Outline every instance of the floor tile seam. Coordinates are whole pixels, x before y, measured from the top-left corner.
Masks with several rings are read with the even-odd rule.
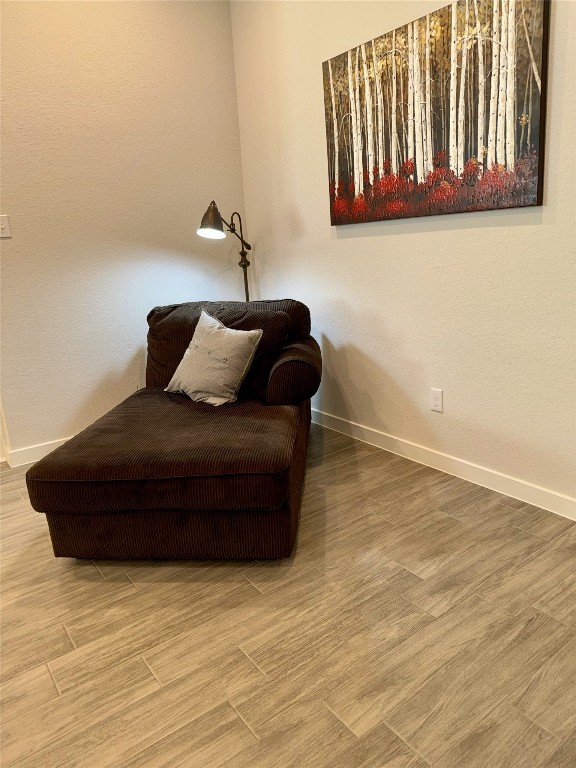
[[[428,766],[432,766],[432,764],[418,749],[413,746],[407,738],[403,736],[399,731],[392,727],[385,717],[379,721],[383,724],[403,743],[418,757]]]
[[[408,705],[417,697],[430,681],[434,677],[442,672],[444,668],[448,665],[459,655],[463,653],[465,661],[465,667],[459,672],[456,680],[466,674],[479,663],[471,656],[476,653],[484,642],[484,638],[477,638],[475,642],[472,642],[471,647],[465,649],[453,656],[439,667],[437,667],[429,674],[425,678],[412,693],[407,699],[400,702],[386,715],[380,720],[421,757],[427,761],[430,765],[436,764],[436,760],[430,762],[431,758],[426,758],[412,743],[409,736],[403,735],[390,724],[389,720],[400,707]],[[476,724],[480,723],[484,720],[498,707],[506,700],[506,696],[495,701],[490,701],[481,715],[477,719]],[[436,708],[435,706],[428,714],[425,719],[426,720],[435,712]],[[446,752],[455,745],[450,745],[438,758],[443,757]],[[462,739],[458,739],[456,743],[460,743]],[[419,730],[420,726],[416,729]]]
[[[569,642],[576,637],[576,627],[570,625],[555,616],[550,612],[541,607],[540,607],[535,604],[530,605],[530,609],[534,610],[543,615],[555,621],[562,626],[567,630],[572,633],[573,637],[567,642]],[[536,603],[539,601],[535,601]]]
[[[111,714],[107,711],[103,711],[101,716],[83,727],[80,730],[76,735],[77,737],[90,732],[95,727],[106,721],[112,721],[119,715],[139,705],[148,698],[157,695],[167,687],[165,686],[175,682],[171,680],[164,685],[160,684],[160,688],[150,691],[143,692],[131,701],[128,705],[121,708]],[[188,726],[197,719],[206,715],[213,710],[225,703],[227,699],[223,697],[204,710],[195,714],[177,727],[165,732],[150,744],[134,753],[135,754],[142,752],[180,729]],[[71,736],[72,731],[64,733],[56,739],[52,746],[58,746],[59,742],[64,741]],[[37,751],[41,751],[45,749],[44,745]],[[71,764],[76,765],[73,758]],[[62,767],[69,764],[68,760]],[[124,658],[121,663],[125,662]],[[133,658],[140,658],[136,656]],[[65,696],[66,690],[63,695]]]
[[[390,559],[397,563],[402,569],[406,571],[411,575],[421,580],[424,585],[427,580],[410,568],[402,563],[399,559],[397,559],[395,554],[390,555]],[[417,585],[420,587],[421,585]]]
[[[27,629],[30,624],[29,620],[24,621],[22,616],[13,617],[5,620],[6,608],[3,602],[0,605],[1,610],[0,615],[3,633],[2,640],[2,646],[19,638],[19,632],[22,638],[28,634]],[[67,617],[63,616],[58,616],[54,618],[50,617],[46,617],[46,623],[36,623],[34,627],[36,634],[38,631],[43,632],[62,626]]]
[[[576,521],[568,518],[565,518],[560,515],[555,515],[562,520],[573,523],[563,530],[554,535],[551,539],[547,540],[547,544],[552,544],[572,530],[576,524]],[[555,514],[554,512],[550,514]]]
[[[478,592],[474,590],[469,597],[473,596],[490,605],[494,609],[499,611],[507,618],[520,620],[525,609],[523,609],[516,613],[511,611],[505,604],[491,600]],[[482,586],[482,583],[474,585],[476,589]],[[493,574],[487,577],[487,579],[492,577]]]
[[[238,710],[234,705],[230,699],[226,700],[228,704],[232,709],[236,715],[248,729],[253,735],[257,741],[260,741],[260,737],[250,724]]]
[[[95,561],[91,560],[91,562],[102,577],[105,583],[110,584],[119,584],[122,586],[128,586],[128,584],[124,584],[119,581],[113,581],[113,578],[117,578],[120,574],[116,574],[112,577],[105,577]],[[130,593],[126,595],[111,596],[110,600],[104,602],[100,607],[106,607],[121,599],[129,599],[134,593]],[[139,593],[143,591],[135,583],[130,577],[126,571],[120,571],[121,574],[132,587]]]
[[[409,525],[416,523],[420,517],[424,517],[431,512],[439,512],[449,517],[454,521],[458,519],[435,506],[431,506],[410,520],[408,524]],[[390,522],[391,526],[395,528],[406,525],[406,520],[400,521],[394,520],[386,516],[387,510],[383,508],[381,512],[377,513]],[[367,500],[372,502],[376,501],[375,495]],[[389,506],[393,506],[395,502],[390,502]]]
[[[333,486],[320,486],[308,491],[308,495],[302,497],[302,503],[303,508],[302,513],[302,517],[312,517],[317,516],[326,512],[324,507],[314,511],[309,511],[305,508],[315,501],[315,496],[326,495],[326,488],[330,488]],[[367,502],[373,501],[369,492],[360,492],[356,491],[351,493],[350,497],[344,496],[331,503],[331,507],[339,508],[354,502],[360,501]]]
[[[347,730],[358,740],[360,737],[346,721],[336,713],[324,699],[320,699],[321,705],[331,713],[340,723],[344,725]]]
[[[554,535],[552,538],[548,539],[535,533],[531,529],[524,528],[520,525],[517,524],[510,527],[516,530],[519,530],[532,536],[537,539],[541,540],[546,544],[550,544],[554,539],[566,532],[567,531],[562,531],[559,533]]]
[[[28,499],[23,499],[18,488],[12,488],[9,490],[1,489],[0,498],[0,506],[3,510],[0,514],[1,519],[13,517],[9,514],[7,517],[4,513],[7,507],[9,507],[12,503],[16,507],[13,512],[19,511],[21,505],[23,501],[28,501]]]
[[[264,594],[263,590],[262,590],[248,578],[245,573],[240,573],[241,577],[244,578],[247,583],[252,587],[260,594]]]
[[[104,581],[107,581],[107,579],[105,575],[103,573],[98,565],[95,560],[91,560],[92,563],[98,572],[101,576]]]
[[[131,658],[137,658],[141,657],[156,679],[160,684],[162,688],[180,681],[184,678],[193,674],[201,664],[197,661],[191,668],[186,668],[177,675],[169,677],[164,680],[161,679],[162,675],[154,669],[152,662],[146,660],[145,656],[152,652],[157,653],[156,646],[152,645],[135,653]],[[206,650],[204,652],[210,654],[209,658],[213,661],[227,656],[235,650],[239,650],[247,657],[247,653],[231,640],[230,643],[224,646]],[[172,639],[162,641],[162,645],[167,644],[172,644]],[[190,631],[188,630],[174,637],[173,640],[182,635]],[[254,666],[256,666],[252,659],[249,659]],[[126,659],[122,659],[119,663],[123,663]]]
[[[311,456],[309,450],[307,453],[307,460],[315,461],[320,458],[320,463],[315,466],[323,466],[329,462],[333,457],[343,452],[348,451],[357,447],[353,442],[352,444],[335,449],[330,451],[328,455],[327,455],[322,452],[322,454],[318,456]]]
[[[322,573],[316,565],[303,563],[298,573],[294,574],[294,576],[285,580],[279,579],[278,582],[271,582],[267,583],[268,589],[265,591],[261,589],[250,581],[246,575],[245,577],[253,587],[254,585],[259,593],[263,595],[273,597],[275,592],[291,585],[299,578],[303,576],[313,575],[314,572],[322,576]]]
[[[140,589],[125,571],[122,572],[126,578],[132,585],[136,590],[136,592],[141,593],[143,590]]]
[[[74,611],[62,614],[59,618],[54,621],[49,623],[42,627],[44,629],[54,624],[61,623],[65,628],[67,634],[75,650],[84,647],[84,645],[77,645],[71,635],[71,631],[66,625],[68,622],[73,628],[74,622],[90,615],[95,611],[108,608],[121,600],[135,596],[135,592],[128,595],[124,594],[113,596],[103,602],[95,608],[79,609],[79,615],[74,616]],[[136,587],[137,593],[141,592]]]
[[[116,641],[122,638],[123,633],[125,633],[131,628],[124,625],[114,630],[78,646],[78,650],[85,648],[93,642],[97,643],[104,642],[105,639]],[[189,627],[185,629],[178,629],[175,634],[171,635],[156,645],[163,645],[167,643],[171,643],[181,635],[185,635],[191,631]],[[121,601],[131,598],[136,598],[137,594],[119,596],[116,600],[112,600],[101,607],[108,608]],[[187,598],[183,596],[177,599],[177,602],[167,607],[172,611],[177,603],[187,603]],[[261,594],[256,590],[247,599],[252,600],[257,598]],[[168,625],[175,614],[170,614],[162,620]],[[200,619],[203,612],[192,614],[191,619]],[[146,597],[149,593],[145,591],[139,590],[138,594]],[[234,592],[232,589],[231,592],[225,592],[221,597],[225,597]],[[230,611],[235,610],[239,606],[233,606],[225,610]],[[152,612],[148,609],[144,612],[148,615]],[[216,608],[216,605],[210,606],[206,609]],[[139,620],[142,618],[139,614],[135,620]],[[89,610],[85,616],[91,612]]]
[[[44,626],[65,621],[75,620],[74,612],[78,612],[80,616],[85,616],[96,610],[104,609],[121,600],[135,596],[133,592],[126,594],[106,594],[101,602],[95,607],[86,608],[76,607],[69,608],[64,609],[60,616]],[[84,598],[84,591],[88,592],[90,589],[90,581],[84,585],[80,582],[76,582],[79,586],[76,594]],[[128,583],[122,584],[103,579],[104,582],[110,583],[119,584],[118,590],[120,593],[122,587],[134,586],[137,592],[141,592],[127,576]],[[60,600],[65,598],[65,595],[60,595],[56,594],[48,598],[51,600]],[[8,607],[12,607],[18,603],[17,597],[13,597],[10,602]],[[29,590],[29,596],[34,597],[38,597],[34,593],[34,589],[32,586]],[[93,561],[89,561],[97,570],[101,574]],[[43,586],[41,583],[37,589],[42,590]],[[55,581],[58,579],[58,574],[54,574]],[[102,582],[98,581],[98,586],[103,586]],[[67,586],[74,586],[72,583]],[[7,604],[4,599],[4,606]]]
[[[523,511],[526,515],[530,516],[538,511],[542,510],[544,509],[536,506],[537,505],[532,505],[527,502],[523,502],[534,508],[533,511],[529,511],[518,509],[512,504],[507,503],[506,499],[511,499],[514,501],[513,497],[507,496],[509,495],[504,494],[504,499],[501,503],[511,509],[515,511]],[[549,511],[548,509],[543,511]]]
[[[150,665],[146,660],[144,654],[142,653],[139,658],[140,658],[154,679],[158,684],[161,687],[163,687],[163,684],[157,676],[154,671]]]
[[[515,692],[505,694],[486,703],[485,707],[481,715],[477,716],[473,723],[473,729],[477,729],[492,716],[495,711],[504,705],[511,706],[524,717],[527,717],[514,706],[510,700],[515,694]],[[456,747],[466,739],[469,734],[465,733],[453,743],[452,743],[434,758],[428,759],[429,764],[435,768],[442,768],[441,761],[449,751]],[[556,738],[553,734],[549,734]],[[536,723],[539,728],[540,726]]]
[[[76,688],[81,688],[90,683],[94,675],[98,675],[105,671],[109,671],[126,663],[138,660],[150,650],[150,647],[142,649],[138,644],[135,649],[131,649],[127,654],[119,653],[118,658],[111,663],[100,666],[90,671],[90,675],[87,679],[74,683],[63,690],[64,695],[69,690]],[[97,640],[87,643],[56,658],[51,660],[52,663],[61,659],[65,659],[66,655],[77,652],[83,652],[94,642],[99,643],[103,638],[98,638]],[[74,663],[73,668],[77,669],[78,665]],[[167,685],[171,680],[162,685]],[[80,669],[85,668],[81,664]],[[66,669],[67,665],[62,668]],[[55,676],[59,673],[55,672]]]
[[[550,545],[550,541],[544,540],[529,534],[535,538],[540,540],[541,544],[535,551],[531,553],[523,560],[521,564],[512,565],[511,560],[508,560],[499,567],[483,580],[482,579],[482,584],[486,579],[495,577],[502,571],[514,567],[515,570],[523,568],[533,562],[536,558],[541,556],[546,548]],[[523,533],[528,533],[530,532],[523,531]]]
[[[80,721],[82,725],[75,736],[84,734],[92,729],[99,724],[109,719],[122,712],[125,707],[116,707],[111,716],[108,705],[100,705],[94,711],[90,712],[90,723],[83,722],[82,717],[85,721],[85,716],[83,712]],[[63,742],[70,739],[77,726],[77,723],[73,723],[62,730],[60,730],[52,742],[43,743],[32,751],[28,756],[32,758],[35,754],[45,752],[47,748],[53,749],[54,747],[59,748]],[[60,696],[65,700],[69,698],[67,694],[72,690],[76,693],[84,687],[87,683],[83,683],[73,688],[69,688],[62,692],[58,687],[49,665],[47,664],[48,669]],[[143,692],[128,703],[129,708],[148,696],[156,693],[159,689],[153,691],[149,691]],[[69,765],[77,765],[75,758],[72,758],[61,764],[62,768]],[[119,664],[124,663],[124,660]]]
[[[179,631],[172,635],[163,639],[158,643],[153,644],[142,650],[135,652],[134,657],[141,655],[145,655],[151,652],[157,653],[167,649],[174,645],[174,643],[180,642],[196,632],[199,626],[194,627],[188,627]],[[226,650],[220,653],[228,652],[237,646],[232,639]],[[120,634],[125,630],[121,629],[112,634]],[[97,638],[95,642],[99,642],[105,638]],[[238,606],[228,609],[233,612]],[[84,648],[91,643],[87,643],[86,645],[80,646],[80,648]],[[183,675],[179,675],[177,679],[187,673],[186,671]],[[172,682],[172,678],[171,680],[167,682]]]
[[[442,768],[442,761],[451,750],[456,748],[472,733],[486,722],[499,707],[506,703],[506,697],[494,702],[492,702],[487,706],[485,711],[473,721],[472,728],[455,741],[447,746],[444,742],[441,752],[435,757],[428,760],[429,765],[433,768]]]
[[[57,682],[54,674],[50,666],[50,662],[46,662],[46,666],[50,675],[52,682],[57,692],[60,698],[63,694]]]
[[[195,721],[207,715],[214,710],[226,703],[229,703],[227,699],[223,699],[187,720],[181,723],[177,727],[170,729],[168,725],[165,731],[156,739],[142,748],[138,749],[138,744],[134,745],[136,750],[123,760],[119,765],[114,757],[115,762],[107,762],[102,766],[98,765],[98,768],[120,768],[120,766],[128,761],[132,761],[137,757],[161,742],[175,734],[179,731],[185,728],[189,728]],[[186,762],[184,763],[178,763],[178,765],[191,765]],[[137,699],[136,702],[140,701],[142,699]]]
[[[258,664],[250,655],[249,653],[242,648],[240,644],[235,646],[255,667],[264,677],[266,680],[270,680],[270,675],[263,670]]]
[[[557,742],[553,749],[556,749],[567,737],[567,735],[562,735],[553,732],[550,728],[545,726],[534,717],[528,714],[518,707],[514,701],[505,702],[522,717],[531,722],[550,736],[556,739]]]
[[[77,650],[77,646],[73,639],[67,626],[65,622],[62,622],[62,625],[69,640],[72,645],[73,649],[73,650]]]
[[[492,529],[486,529],[485,526],[490,520],[492,516],[484,517],[482,515],[482,511],[472,519],[466,516],[459,516],[455,513],[452,513],[441,507],[449,507],[450,501],[435,508],[439,512],[446,514],[471,529],[477,530],[481,534],[486,536],[501,528],[509,529],[512,528],[519,528],[511,523],[496,526]],[[506,510],[517,511],[507,506]],[[528,531],[523,531],[526,533],[531,533]],[[542,537],[534,537],[538,538]]]
[[[463,579],[461,578],[458,579],[458,586],[466,587],[470,587],[478,597],[483,597],[476,592],[488,579],[490,579],[503,568],[509,567],[510,563],[509,561],[497,567],[485,575],[477,576],[472,575],[469,579],[470,570],[474,573],[472,568],[466,572]],[[414,575],[421,579],[424,585],[431,583],[436,578],[442,575],[448,568],[448,574],[450,568],[454,563],[449,561],[443,564],[439,572],[427,577],[423,577],[416,573]],[[471,595],[464,594],[457,602],[460,602]],[[483,565],[479,562],[478,566],[479,568]],[[401,566],[406,569],[406,566]]]
[[[539,671],[544,666],[552,659],[562,652],[566,645],[573,642],[576,633],[571,628],[563,626],[560,622],[556,622],[564,629],[571,633],[549,658],[541,662],[540,666],[534,672],[530,673],[524,677],[522,672],[518,675],[518,679],[512,684],[516,686],[514,690],[510,690],[505,696],[494,703],[483,717],[483,719],[495,709],[505,703],[514,706],[513,702],[520,697],[528,688]],[[517,621],[522,624],[524,611],[517,615],[504,614],[503,618]],[[467,672],[476,665],[478,669],[478,662],[471,659],[466,668]],[[496,662],[502,653],[506,653],[506,649],[496,651],[496,655],[492,657],[492,661]],[[486,640],[482,638],[471,651],[475,653]],[[480,600],[490,603],[481,596],[476,595]],[[421,685],[414,694],[415,696],[422,687]],[[545,616],[555,622],[556,620],[552,617]]]

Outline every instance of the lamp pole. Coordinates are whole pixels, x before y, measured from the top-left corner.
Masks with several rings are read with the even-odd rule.
[[[246,302],[249,302],[249,292],[247,274],[247,270],[250,265],[250,263],[247,257],[247,249],[251,249],[251,246],[245,241],[243,237],[242,222],[240,214],[237,212],[232,212],[230,224],[226,224],[231,232],[241,239],[242,248],[240,254],[241,259],[239,265],[243,271],[245,294]],[[240,235],[237,234],[233,219],[237,215],[240,231]]]

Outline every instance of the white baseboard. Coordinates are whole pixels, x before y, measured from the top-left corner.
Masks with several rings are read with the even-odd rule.
[[[10,467],[17,467],[36,462],[41,459],[56,448],[64,444],[69,438],[53,441],[18,449],[12,450],[8,450],[6,459]]]
[[[546,509],[569,519],[576,520],[576,499],[479,465],[437,451],[359,424],[313,409],[311,418],[315,423],[401,456],[450,474],[541,508]]]

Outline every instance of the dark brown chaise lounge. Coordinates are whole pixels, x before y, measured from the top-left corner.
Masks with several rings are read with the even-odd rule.
[[[320,385],[321,359],[318,343],[310,336],[310,315],[307,306],[292,300],[251,302],[197,302],[154,308],[149,315],[146,385],[31,468],[26,477],[32,507],[46,515],[55,556],[94,559],[270,559],[290,556],[297,534],[310,423],[310,398]],[[247,330],[263,328],[264,332],[237,401],[216,407],[177,393],[164,392],[191,339],[202,308],[232,329]]]

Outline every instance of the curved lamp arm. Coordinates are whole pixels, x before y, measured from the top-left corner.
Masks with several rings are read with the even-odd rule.
[[[241,240],[243,248],[247,250],[251,250],[251,245],[243,239],[242,219],[238,212],[232,212],[230,223],[226,222],[221,216],[223,223],[227,226],[229,231]],[[234,223],[234,216],[238,217],[238,222],[240,231],[240,235],[236,230],[236,227]]]

